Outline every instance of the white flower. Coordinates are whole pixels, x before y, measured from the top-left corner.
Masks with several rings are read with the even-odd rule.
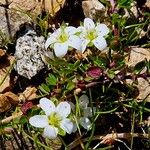
[[[57,57],[61,57],[65,56],[69,47],[76,48],[74,49],[80,50],[81,44],[81,39],[76,35],[74,34],[78,31],[75,27],[71,26],[68,26],[70,27],[61,27],[55,31],[50,35],[45,44],[45,46],[46,50],[49,46],[52,46],[54,49],[55,54]]]
[[[45,137],[52,138],[56,138],[59,133],[60,130],[62,130],[68,133],[69,135],[73,130],[73,123],[67,118],[71,111],[71,108],[69,103],[67,102],[60,102],[56,108],[54,104],[51,100],[50,100],[46,98],[42,98],[40,101],[40,106],[45,113],[45,115],[36,115],[32,117],[29,119],[29,123],[33,126],[39,128],[44,128],[43,136]]]
[[[92,108],[90,107],[88,107],[89,101],[88,97],[86,96],[88,95],[82,95],[79,99],[79,106],[81,114],[80,113],[81,117],[80,115],[79,118],[77,120],[81,126],[85,129],[89,130],[91,128],[91,124],[92,125],[90,120],[89,117],[92,117]],[[74,133],[77,129],[77,127],[74,123],[74,127],[73,131]],[[75,108],[73,104],[72,103],[71,106],[74,112]]]
[[[89,117],[92,117],[92,108],[90,107],[88,107],[89,101],[88,97],[86,96],[88,95],[82,95],[79,99],[79,105],[81,112],[81,118],[79,120],[80,125],[84,128],[88,130],[89,128],[90,130],[91,124],[91,123],[89,119]]]
[[[87,46],[92,46],[94,44],[97,49],[102,50],[107,47],[107,44],[105,38],[103,37],[109,33],[109,31],[108,27],[104,24],[99,24],[95,25],[92,19],[88,18],[85,18],[84,21],[84,26],[82,26],[78,27],[78,31],[80,32],[80,37],[82,41],[81,48],[82,53],[84,52]]]

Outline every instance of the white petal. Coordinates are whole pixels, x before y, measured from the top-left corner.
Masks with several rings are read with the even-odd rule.
[[[93,107],[93,109],[91,107],[88,107],[84,109],[83,112],[83,116],[86,117],[91,117],[93,116],[91,115],[96,113],[96,107]],[[93,114],[92,111],[92,109],[93,110]]]
[[[71,111],[71,107],[69,103],[67,102],[60,102],[56,108],[56,112],[64,118],[68,116],[69,115]]]
[[[84,21],[84,28],[85,26],[86,30],[90,30],[96,27],[95,26],[95,25],[92,19],[88,18],[85,18]]]
[[[83,26],[79,26],[77,29],[77,32],[85,32],[86,31],[84,27]]]
[[[58,57],[62,57],[66,55],[68,49],[68,45],[65,41],[65,43],[55,43],[54,46],[54,51],[56,56]]]
[[[54,112],[55,111],[55,107],[54,103],[50,100],[46,98],[42,98],[41,100],[40,98],[40,106],[47,116],[48,116],[52,113],[50,112]]]
[[[74,126],[72,122],[68,119],[63,119],[60,125],[61,128],[69,134],[71,134],[73,131]]]
[[[77,130],[77,125],[75,124],[73,124],[73,128],[72,131],[74,134]]]
[[[46,41],[45,45],[45,49],[47,49],[53,42],[54,44],[54,38],[53,37],[49,37]]]
[[[85,51],[88,44],[89,44],[90,40],[86,39],[82,41],[81,48],[83,54],[84,52]]]
[[[107,46],[107,45],[106,41],[104,37],[99,36],[98,38],[97,38],[92,41],[93,43],[97,49],[102,50],[106,48]]]
[[[53,139],[57,137],[58,131],[58,129],[52,126],[49,125],[44,128],[43,136],[46,137]]]
[[[53,52],[52,52],[48,50],[46,51],[44,51],[44,55],[49,58],[54,58],[54,56]]]
[[[52,33],[54,34],[51,34],[49,38],[47,39],[45,43],[45,47],[46,49],[52,44],[56,42],[56,33]]]
[[[57,41],[57,39],[60,35],[62,33],[62,29],[60,28],[58,28],[58,29],[54,31],[54,33],[50,34],[56,39]]]
[[[81,46],[82,42],[80,38],[78,36],[74,35],[73,35],[69,37],[69,41],[68,42],[69,46],[70,46],[78,50],[81,50]]]
[[[43,128],[47,126],[48,124],[48,119],[46,115],[36,115],[34,116],[29,119],[29,123],[33,126],[39,128]]]
[[[74,26],[70,26],[65,28],[65,32],[70,35],[72,35],[76,33],[77,32],[77,28],[73,27]]]
[[[109,32],[109,28],[104,24],[98,24],[95,29],[96,29],[96,30],[98,34],[98,35],[103,36],[107,35]]]
[[[74,113],[75,110],[75,106],[74,103],[70,102],[69,102],[71,109]]]
[[[92,108],[90,107],[88,107],[84,109],[83,112],[84,113],[83,116],[86,117],[92,117]],[[94,110],[93,109],[93,111],[94,111]]]
[[[89,103],[89,99],[87,95],[82,95],[79,99],[79,103],[80,107],[84,109],[85,108],[86,108]]]
[[[91,123],[89,119],[85,117],[81,117],[79,121],[80,125],[84,128],[88,130],[89,128],[90,130],[91,124]]]

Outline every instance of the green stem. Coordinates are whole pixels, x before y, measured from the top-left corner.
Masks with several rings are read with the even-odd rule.
[[[85,144],[85,149],[83,150],[88,150],[88,148],[92,140],[95,130],[95,125],[96,124],[92,123],[92,131],[90,137],[89,136],[88,141],[86,145]]]
[[[94,115],[96,115],[94,113],[92,99],[92,93],[90,87],[89,89],[89,93],[90,97],[89,101],[92,109],[92,129],[91,134],[88,140],[88,143],[86,144],[84,149],[87,150],[88,150],[88,148],[91,142],[94,135],[95,129]]]
[[[44,150],[51,150],[53,149],[45,145],[38,141],[36,141],[36,143],[43,147],[44,148],[46,149]],[[35,142],[34,138],[29,135],[24,131],[23,133],[30,139]]]
[[[132,118],[132,120],[131,124],[132,122],[131,127],[131,140],[130,149],[132,150],[133,145],[133,141],[134,137],[132,136],[134,132],[134,128],[135,118],[135,110],[134,110]]]
[[[78,121],[75,115],[73,117],[77,126],[78,131],[80,136],[82,135],[81,132]]]
[[[78,115],[81,116],[80,108],[78,99],[75,93],[74,92],[74,96],[76,101],[76,108],[75,113],[76,111],[76,118]]]
[[[64,145],[65,149],[66,150],[67,150],[67,146],[63,139],[59,136],[59,138],[62,144]]]

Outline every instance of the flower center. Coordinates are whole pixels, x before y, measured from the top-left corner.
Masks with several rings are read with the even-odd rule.
[[[91,30],[87,32],[86,38],[92,41],[93,39],[97,38],[98,34],[97,34],[95,29],[93,30]]]
[[[61,123],[62,118],[58,113],[54,112],[48,117],[49,121],[49,124],[55,126],[55,127],[59,127],[60,125],[60,121]]]
[[[58,39],[59,41],[59,42],[63,43],[67,41],[68,39],[68,34],[64,32],[64,30],[62,28],[61,34],[60,34]]]

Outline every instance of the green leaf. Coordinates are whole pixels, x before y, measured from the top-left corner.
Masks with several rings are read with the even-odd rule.
[[[68,64],[64,59],[56,58],[53,60],[51,60],[50,65],[52,65],[54,67],[67,66]]]
[[[20,124],[24,124],[28,122],[28,120],[26,116],[22,116],[20,119]]]
[[[130,7],[132,2],[134,1],[132,0],[119,0],[117,1],[120,8]]]
[[[120,15],[115,13],[113,14],[112,15],[112,24],[117,25],[120,29],[124,27],[127,20]]]
[[[81,62],[78,60],[74,63],[73,67],[74,65],[74,68],[78,68],[80,66]]]
[[[28,116],[32,116],[36,115],[40,113],[41,109],[37,107],[34,107],[28,111]]]
[[[87,82],[89,82],[93,80],[93,78],[91,77],[87,77],[83,79]]]
[[[50,90],[50,88],[45,84],[41,84],[41,86],[39,86],[39,88],[43,93],[48,94],[49,94]]]
[[[146,63],[144,59],[143,61],[141,61],[135,65],[134,69],[134,73],[137,74],[138,74],[146,67]]]
[[[84,73],[89,67],[89,64],[82,64],[79,66],[79,70]]]
[[[107,62],[106,58],[102,57],[95,57],[97,58],[92,58],[93,61],[96,66],[102,67],[106,67]]]
[[[115,72],[111,70],[108,70],[107,74],[110,79],[113,79],[115,76]]]
[[[18,117],[19,118],[14,118],[13,121],[14,124],[19,124],[20,122],[20,118]]]
[[[70,90],[70,91],[75,88],[75,84],[73,82],[69,82],[66,87],[66,89]]]
[[[49,85],[56,85],[57,83],[57,79],[53,74],[49,74],[49,75],[46,79],[46,83]]]
[[[63,129],[59,128],[58,133],[59,135],[64,136],[66,135],[66,133]]]

